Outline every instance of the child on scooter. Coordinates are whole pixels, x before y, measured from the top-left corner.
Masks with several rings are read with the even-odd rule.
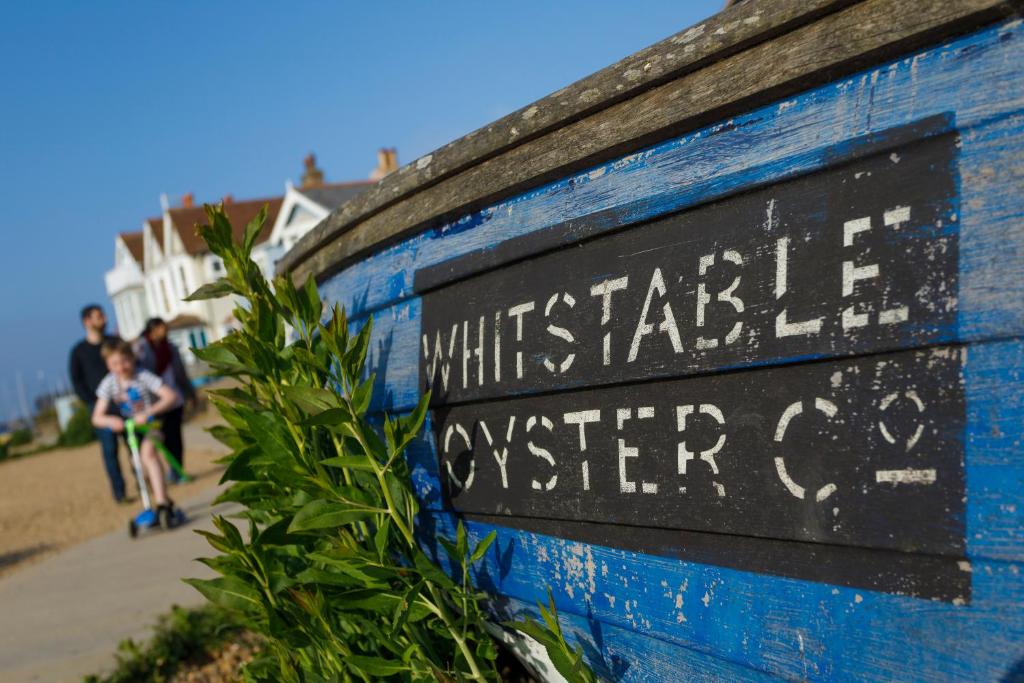
[[[144,425],[154,416],[171,408],[177,400],[177,394],[157,376],[146,370],[136,370],[134,353],[129,343],[121,340],[113,340],[104,344],[100,351],[109,371],[98,386],[96,392],[97,398],[92,417],[93,426],[100,428],[108,428],[117,433],[125,432],[125,420],[132,419],[136,425]],[[140,445],[140,459],[152,489],[157,511],[173,512],[173,504],[167,495],[164,469],[154,441],[160,437],[157,429],[149,429]],[[116,406],[120,415],[108,414],[111,405]]]

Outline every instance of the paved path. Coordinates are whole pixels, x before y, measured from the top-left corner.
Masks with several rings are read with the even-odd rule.
[[[203,538],[191,531],[197,528],[211,528],[210,512],[229,512],[228,506],[211,507],[216,487],[180,504],[192,520],[188,525],[170,532],[155,532],[131,541],[127,533],[127,520],[136,510],[126,510],[125,530],[90,540],[0,580],[0,680],[5,683],[81,681],[84,675],[109,670],[115,661],[113,655],[120,640],[130,637],[137,639],[148,637],[148,627],[172,605],[200,605],[204,599],[192,588],[181,581],[183,577],[209,577],[213,572],[193,559],[214,553]]]

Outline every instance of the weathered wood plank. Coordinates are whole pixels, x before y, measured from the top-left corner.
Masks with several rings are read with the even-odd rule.
[[[665,549],[664,540],[646,538],[648,528],[674,529],[960,557],[964,554],[964,401],[961,381],[961,348],[938,347],[827,363],[808,364],[472,404],[434,410],[432,417],[433,443],[438,444],[444,501],[458,512],[547,520],[574,520],[643,528],[648,553]],[[723,555],[737,552],[730,542]],[[963,595],[951,589],[949,599]]]
[[[454,216],[466,213],[548,180],[642,147],[656,139],[689,129],[829,80],[868,64],[1015,11],[1017,3],[992,0],[932,0],[910,4],[889,0],[869,0],[828,15],[817,21],[653,89],[486,160],[417,193],[415,197],[386,208],[355,224],[335,213],[298,246],[302,256],[286,260],[283,266],[301,280],[313,272],[320,280],[337,271],[357,255]],[[312,244],[316,251],[305,251]]]
[[[791,680],[1014,680],[1005,676],[1020,669],[1020,643],[1024,637],[1024,574],[1017,563],[971,561],[973,599],[969,605],[933,602],[850,588],[763,575],[573,542],[469,520],[466,524],[472,542],[495,530],[498,538],[474,576],[477,586],[529,603],[547,599],[546,586],[550,586],[561,613],[585,617],[593,630],[611,626],[634,631]],[[454,517],[448,512],[426,512],[418,533],[424,544],[431,545],[437,535],[454,534]],[[447,563],[442,550],[438,560]]]
[[[1014,115],[962,131],[960,176],[971,180],[960,203],[959,292],[954,325],[936,331],[931,342],[976,341],[1024,334],[1024,181],[1019,160],[1024,144],[1024,115]],[[378,389],[374,397],[374,409],[396,411],[410,408],[419,398],[418,366],[423,358],[422,339],[422,300],[414,297],[374,313],[375,326],[370,359],[377,373]],[[789,362],[804,352],[791,346],[785,353],[757,355],[758,363]],[[722,361],[688,369],[678,365],[668,375],[735,367],[732,362]],[[324,287],[325,296],[333,300],[342,293],[331,284]],[[817,349],[818,356],[833,356],[841,349]],[[461,373],[460,347],[451,373]],[[506,361],[515,363],[514,348],[506,349]],[[600,383],[601,375],[587,375],[589,385]],[[564,386],[579,385],[570,377],[562,376]],[[597,335],[595,342],[599,355],[602,337]],[[627,345],[634,330],[628,330],[625,336]],[[895,344],[881,346],[877,349],[893,348]],[[506,379],[516,374],[505,372]],[[997,174],[990,169],[1003,169]]]
[[[411,162],[338,210],[332,229],[363,219],[380,209],[459,171],[514,146],[628,98],[653,86],[681,76],[704,65],[791,30],[860,0],[761,0],[729,8],[656,44],[632,54],[618,62],[435,150],[425,157]],[[289,269],[288,263],[302,261],[306,252],[315,251],[321,243],[334,237],[327,224],[323,224],[286,257],[282,267]]]
[[[595,672],[604,680],[618,683],[678,681],[716,683],[723,681],[777,681],[778,677],[699,651],[645,635],[639,632],[614,626],[568,613],[560,613],[560,617],[567,640],[572,646],[580,646]],[[498,621],[513,621],[529,616],[540,622],[541,616],[535,606],[516,599],[508,599],[495,607],[491,612]],[[546,669],[540,673],[549,677],[552,670]],[[560,680],[554,677],[546,680]]]
[[[993,173],[996,153],[1011,161],[1020,134],[1009,125],[1000,131],[971,131],[971,127],[1023,109],[1024,97],[1010,86],[1024,78],[1024,40],[1019,22],[1012,22],[877,68],[852,78],[659,145],[643,153],[606,164],[388,248],[355,263],[323,284],[324,294],[345,305],[354,316],[412,295],[414,272],[513,238],[562,224],[574,225],[587,216],[613,211],[619,225],[639,221],[726,196],[755,184],[768,183],[821,168],[830,162],[825,152],[848,138],[866,135],[952,112],[962,134],[961,174],[978,180],[969,186],[960,228],[966,232],[995,233],[1020,230],[1020,222],[1012,220],[1019,208],[1016,198],[1024,193],[1020,175]],[[965,274],[960,293],[964,299],[994,288],[986,267]],[[1024,274],[1024,256],[1015,250],[1002,255],[1001,268]],[[988,300],[1005,311],[1003,321],[1012,328],[1019,316],[1009,315],[1011,297]],[[1024,277],[1002,281],[1024,295]],[[581,237],[612,228],[612,224],[590,226]],[[970,69],[978,78],[963,79],[961,69]],[[575,226],[566,239],[578,239]],[[991,254],[978,265],[995,262]]]
[[[958,283],[957,141],[942,116],[878,135],[849,140],[831,154],[833,167],[523,261],[424,294],[420,388],[430,388],[435,405],[584,386],[679,375],[762,363],[781,356],[811,358],[920,346],[955,336]],[[416,282],[448,281],[455,273],[482,269],[479,260],[515,262],[519,252],[533,253],[565,239],[561,226],[518,238],[417,273]],[[584,231],[591,221],[573,224]]]
[[[952,524],[965,524],[962,534],[966,547],[963,554],[969,558],[987,558],[1021,562],[1024,558],[1024,458],[1019,449],[1024,440],[1024,384],[1021,380],[1024,366],[1024,341],[1004,341],[976,344],[965,347],[967,359],[963,368],[964,413],[958,425],[950,425],[955,433],[945,435],[952,441],[963,440],[962,465],[967,488],[966,510],[951,501],[950,518]],[[415,487],[422,504],[429,509],[440,510],[445,508],[445,492],[454,484],[442,481],[448,478],[447,470],[441,471],[438,464],[445,462],[443,451],[444,440],[436,437],[444,418],[433,414],[428,419],[425,435],[413,443],[409,453]],[[544,464],[527,448],[523,422],[529,415],[523,413],[510,445],[506,463],[506,476],[510,485],[509,494],[513,493],[512,485],[516,485],[524,500],[505,499],[499,489],[493,497],[494,506],[476,505],[467,497],[466,509],[477,512],[505,514],[504,509],[497,510],[496,505],[522,508],[545,493],[555,493],[561,489],[537,493],[530,488],[531,473]],[[617,441],[612,441],[611,450],[599,440],[601,434],[589,425],[587,434],[590,483],[595,493],[599,485],[619,484]],[[720,478],[700,470],[693,486],[706,485],[708,496],[713,498],[713,481],[729,486],[726,476],[748,477],[755,470],[735,469],[739,464],[738,458],[764,458],[773,468],[772,449],[776,447],[771,436],[764,445],[733,451],[732,473],[727,472],[726,449],[715,454]],[[565,436],[573,438],[572,443],[556,448],[537,437],[536,444],[548,447],[557,463],[572,462],[571,480],[558,482],[560,487],[569,484],[572,491],[578,494],[581,450],[577,431],[570,430]],[[581,500],[563,491],[568,500],[549,502],[548,506],[525,514],[544,519],[559,517],[575,519],[598,519],[596,514],[584,515],[591,500]],[[481,432],[471,432],[468,422],[466,427],[482,454],[475,474],[483,483],[489,479],[500,481],[500,467]],[[669,527],[710,530],[707,523],[722,513],[720,505],[710,505],[705,509],[684,514],[666,523]],[[814,458],[828,474],[839,466],[834,451],[844,449],[831,443],[813,450]],[[649,512],[639,518],[616,520],[634,526],[656,527],[659,511]],[[776,370],[766,369],[740,373],[736,381],[742,383],[759,373],[800,373],[800,365]],[[662,552],[679,556],[680,546],[652,541],[646,548],[646,552]],[[769,507],[745,513],[753,518],[742,523],[775,523],[776,517],[762,517]],[[637,456],[650,455],[656,439],[635,441],[626,440],[626,446],[641,446],[644,451]],[[583,392],[560,394],[560,405],[568,410]],[[893,512],[878,519],[880,523],[890,522],[895,532],[904,513]],[[638,486],[638,493],[606,492],[609,499],[643,498]],[[960,458],[956,446],[936,447],[955,463]],[[668,459],[669,470],[674,472],[677,461],[674,450],[670,449],[663,453]],[[506,434],[507,421],[502,429],[492,429],[492,438],[501,442]],[[741,429],[756,429],[759,420],[750,415]],[[770,469],[767,478],[773,486],[779,486],[776,469]],[[613,513],[610,500],[599,511],[602,519]],[[941,427],[932,426],[926,439],[939,437]],[[878,455],[869,449],[861,452],[865,461],[870,461]],[[873,438],[866,432],[878,432],[877,422],[864,429],[865,438]],[[465,470],[455,467],[455,476],[461,482],[465,481]],[[717,383],[707,377],[682,382],[711,383]],[[632,472],[639,460],[629,460],[627,472]],[[776,408],[780,412],[788,406],[781,399]],[[634,540],[628,546],[635,549],[645,548]],[[644,501],[633,501],[633,505],[643,509]],[[461,508],[464,504],[459,496],[454,503]],[[580,507],[565,508],[572,500]],[[794,389],[784,382],[781,391]],[[920,459],[908,456],[911,466]],[[934,524],[945,513],[935,513]],[[768,427],[776,427],[776,419],[771,419]],[[908,403],[902,407],[912,411],[914,407]],[[593,456],[599,453],[605,454],[603,460]],[[757,387],[757,381],[749,380],[751,387]],[[860,415],[851,424],[868,417]],[[825,512],[830,514],[832,506],[825,506]],[[784,573],[783,568],[776,568],[774,573]],[[805,570],[797,574],[809,578]],[[935,381],[941,374],[936,367]],[[559,429],[575,426],[560,424]],[[845,504],[840,507],[840,511],[849,509]],[[868,487],[865,483],[864,493],[867,497]],[[845,361],[847,365],[861,361]],[[701,494],[695,487],[692,494]],[[648,385],[657,389],[659,383]],[[941,410],[950,410],[945,404]]]

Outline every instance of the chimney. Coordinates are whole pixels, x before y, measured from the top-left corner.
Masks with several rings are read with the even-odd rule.
[[[379,148],[377,155],[377,166],[371,173],[369,177],[372,180],[378,180],[398,169],[397,148]]]
[[[229,193],[229,194],[224,195],[221,201],[223,205],[229,205],[233,203],[233,195]]]
[[[194,196],[192,192],[189,192],[182,196],[181,204],[183,208],[192,208],[194,205]]]
[[[316,157],[311,151],[303,161],[305,168],[301,181],[301,187],[304,189],[323,185],[324,181],[324,175],[321,169],[316,166]]]

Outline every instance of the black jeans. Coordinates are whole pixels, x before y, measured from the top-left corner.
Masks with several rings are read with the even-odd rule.
[[[111,487],[114,500],[121,501],[125,496],[125,483],[122,475],[118,458],[118,435],[109,429],[103,428],[97,428],[95,432],[100,443],[104,464]]]
[[[179,407],[163,413],[159,417],[164,445],[170,453],[178,462],[184,472],[184,463],[183,458],[184,454],[182,434],[183,407]],[[176,478],[176,474],[172,474],[172,478]]]

